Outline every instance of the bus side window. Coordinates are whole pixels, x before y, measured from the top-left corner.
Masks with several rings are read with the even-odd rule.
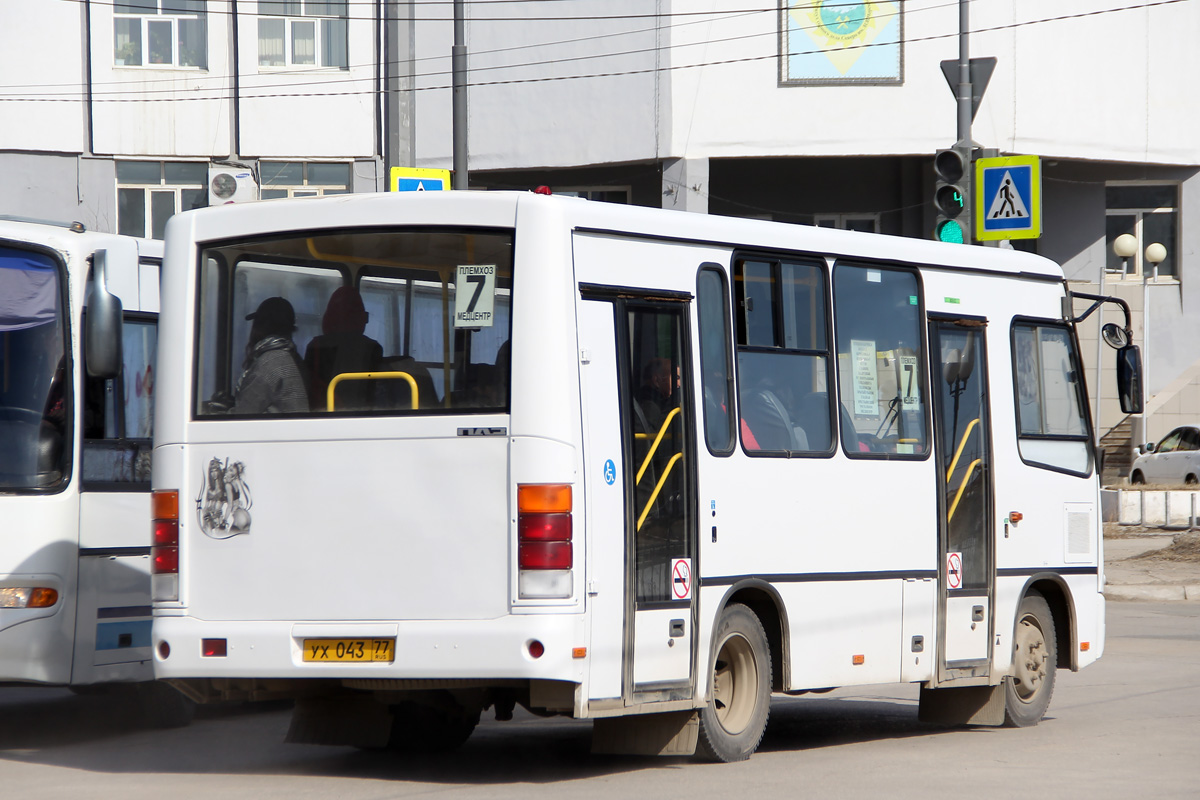
[[[1059,324],[1026,322],[1014,324],[1012,332],[1013,371],[1018,401],[1018,446],[1021,457],[1027,463],[1084,475],[1091,469],[1086,397],[1080,377],[1079,359],[1069,329]]]
[[[744,449],[755,454],[829,454],[832,447],[830,408],[827,400],[829,355],[825,272],[819,264],[785,260],[744,259],[734,262],[737,326],[737,368],[740,430]]]
[[[838,264],[834,272],[834,295],[837,341],[840,409],[843,450],[850,456],[876,454],[922,457],[928,452],[925,402],[925,367],[921,357],[922,343],[920,292],[915,273],[906,270]]]
[[[699,271],[697,283],[697,300],[705,440],[710,451],[719,455],[731,453],[734,447],[731,348],[728,289],[723,271],[714,265],[704,265]]]
[[[86,377],[84,391],[82,480],[90,489],[114,485],[129,489],[148,490],[150,481],[151,447],[155,382],[155,361],[157,346],[157,323],[153,317],[132,317],[127,315],[122,324],[122,372],[117,378],[108,380]]]

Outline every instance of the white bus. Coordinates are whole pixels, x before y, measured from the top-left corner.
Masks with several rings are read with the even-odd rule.
[[[1057,265],[1026,253],[517,193],[441,193],[353,196],[204,209],[175,216],[168,225],[161,347],[182,357],[162,361],[154,437],[154,641],[156,673],[201,700],[295,696],[291,741],[429,750],[461,744],[488,707],[504,720],[518,703],[534,712],[595,720],[593,748],[606,752],[694,753],[722,761],[748,758],[763,737],[771,696],[863,684],[920,683],[924,719],[1031,726],[1045,713],[1059,668],[1079,670],[1104,651],[1102,544],[1094,440],[1067,287]],[[1123,339],[1124,394],[1136,396],[1137,351]]]
[[[0,217],[0,592],[0,683],[118,688],[157,725],[184,724],[193,705],[168,686],[154,682],[151,652],[150,544],[144,523],[149,511],[151,432],[161,242],[86,231],[81,224],[58,224]]]

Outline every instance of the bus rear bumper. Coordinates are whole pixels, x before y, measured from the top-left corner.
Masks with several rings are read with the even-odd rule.
[[[490,680],[537,679],[582,682],[588,642],[582,614],[545,615],[516,615],[490,620],[443,620],[327,623],[262,621],[212,622],[185,616],[159,616],[154,619],[152,637],[155,673],[158,679],[218,678],[285,679],[467,680],[485,683]],[[393,661],[312,661],[314,644],[334,642],[363,642],[366,649],[377,639],[394,641]],[[319,654],[326,657],[336,654],[332,651]]]

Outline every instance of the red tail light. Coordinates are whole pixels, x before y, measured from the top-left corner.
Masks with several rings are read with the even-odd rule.
[[[517,523],[520,596],[531,598],[569,598],[573,590],[573,549],[572,486],[565,484],[532,484],[518,486],[518,512]]]
[[[152,574],[174,574],[178,573],[179,556],[177,547],[167,547],[164,546],[152,548]]]
[[[152,574],[178,574],[179,556],[178,552],[179,532],[178,491],[155,491],[151,493],[152,525]]]

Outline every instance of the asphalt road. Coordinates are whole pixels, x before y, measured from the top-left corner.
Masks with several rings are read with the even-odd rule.
[[[349,749],[282,744],[290,713],[284,705],[203,708],[189,728],[162,732],[139,730],[113,701],[51,689],[0,688],[0,797],[58,798],[331,798],[450,797],[527,798],[548,791],[577,800],[596,798],[756,797],[925,798],[930,796],[1104,798],[1200,796],[1200,604],[1109,603],[1107,651],[1099,663],[1077,674],[1061,673],[1048,718],[1033,729],[943,729],[916,721],[916,687],[840,690],[830,694],[775,699],[767,735],[758,753],[748,762],[721,766],[674,759],[591,756],[589,723],[518,716],[512,723],[484,722],[460,752],[442,757],[401,758]]]

